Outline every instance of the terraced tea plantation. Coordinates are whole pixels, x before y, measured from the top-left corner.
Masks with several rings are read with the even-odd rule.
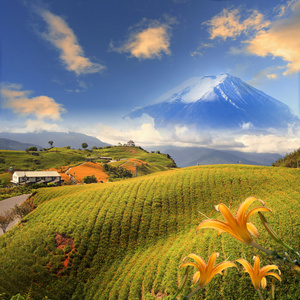
[[[218,235],[214,229],[202,229],[195,236],[195,228],[204,218],[200,212],[211,218],[222,218],[221,214],[214,210],[214,205],[223,202],[235,212],[239,204],[249,196],[255,196],[266,201],[266,206],[271,208],[273,213],[264,213],[272,227],[284,240],[299,251],[300,247],[300,232],[299,213],[300,207],[299,170],[295,169],[233,165],[221,165],[219,166],[202,166],[168,171],[112,183],[40,189],[31,199],[37,208],[25,218],[21,224],[0,237],[0,293],[6,293],[7,297],[20,293],[24,294],[31,288],[34,299],[42,299],[45,295],[52,299],[130,299],[134,300],[169,299],[174,295],[184,273],[183,269],[178,268],[184,257],[191,253],[196,253],[206,260],[214,250],[220,253],[217,263],[228,258],[232,261],[242,257],[252,263],[252,255],[259,255],[262,265],[273,263],[267,256],[252,248],[237,241],[227,234]],[[192,299],[259,299],[252,285],[248,274],[234,268],[228,268],[223,276],[218,275]],[[280,265],[282,282],[276,282],[276,299],[300,299],[300,272],[287,265]],[[261,237],[255,241],[265,247],[275,249],[282,254],[285,250],[277,246],[268,236],[260,223],[258,216],[254,215],[251,220],[258,228]],[[176,298],[181,299],[194,289],[190,278],[182,293]],[[270,281],[263,293],[265,299],[269,296]]]

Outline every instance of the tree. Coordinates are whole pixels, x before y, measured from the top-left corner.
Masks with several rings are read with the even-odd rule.
[[[26,202],[24,202],[19,205],[16,204],[12,210],[13,215],[22,219],[25,216],[30,212],[32,211],[32,207],[31,207],[30,203]]]
[[[49,144],[52,149],[53,141],[48,141]]]
[[[82,145],[81,145],[83,149],[84,149],[88,148],[88,144],[86,143],[82,143]]]
[[[0,228],[2,229],[3,233],[5,233],[8,226],[14,219],[14,215],[13,215],[12,211],[5,211],[3,215],[0,215]]]
[[[90,175],[92,176],[88,176],[84,177],[83,182],[87,184],[93,183],[97,183],[98,182],[96,177],[94,176],[96,175]]]
[[[37,151],[37,147],[33,146],[33,147],[28,148],[28,151]]]

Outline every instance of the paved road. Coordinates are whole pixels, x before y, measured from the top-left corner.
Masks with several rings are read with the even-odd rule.
[[[10,198],[0,201],[0,214],[1,214],[5,211],[9,210],[15,206],[17,203],[18,205],[20,204],[26,200],[30,195],[31,194],[23,194],[25,195],[21,195]],[[8,230],[12,228],[15,224],[19,222],[19,219],[16,219],[12,222],[11,222],[7,229]],[[2,229],[0,227],[0,235],[4,234],[3,233]]]

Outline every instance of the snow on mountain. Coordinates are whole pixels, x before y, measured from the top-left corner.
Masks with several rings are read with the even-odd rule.
[[[186,81],[176,88],[165,94],[152,104],[145,107],[137,109],[127,115],[129,118],[138,118],[143,114],[147,114],[154,119],[156,127],[166,127],[174,125],[192,125],[202,129],[214,129],[251,128],[255,129],[278,128],[285,128],[291,123],[299,122],[298,118],[292,114],[288,106],[283,103],[260,91],[239,79],[228,74],[222,74],[217,76],[205,76],[198,78],[192,78]]]

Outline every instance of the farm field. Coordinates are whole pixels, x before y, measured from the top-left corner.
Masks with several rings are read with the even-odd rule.
[[[65,173],[68,168],[72,168],[75,173],[77,168],[76,182],[81,183],[84,176],[91,175],[95,175],[98,181],[106,182],[109,178],[103,171],[101,166],[105,161],[100,157],[110,157],[114,160],[119,160],[110,165],[117,167],[121,165],[135,174],[134,163],[137,163],[137,175],[141,176],[152,173],[161,171],[165,171],[177,166],[172,159],[166,155],[158,153],[150,153],[138,147],[117,147],[110,146],[101,149],[85,150],[75,150],[66,148],[53,148],[46,151],[29,152],[21,151],[0,150],[0,179],[2,184],[9,185],[9,179],[8,170],[10,166],[15,170],[26,170],[30,171],[37,170],[54,170],[58,171],[67,184],[70,182],[70,177]],[[99,164],[79,166],[87,161],[85,160],[92,157],[92,161]]]
[[[85,176],[94,175],[97,179],[98,182],[103,182],[103,183],[107,182],[109,177],[104,171],[103,166],[97,163],[93,162],[88,162],[75,167],[73,167],[69,170],[69,174],[71,174],[75,179],[77,184],[78,183],[82,183]]]
[[[195,235],[196,226],[205,218],[200,212],[211,218],[223,219],[220,213],[214,209],[214,204],[225,203],[234,213],[242,201],[251,196],[263,199],[268,207],[272,209],[272,213],[264,213],[272,227],[284,240],[298,251],[300,250],[300,235],[299,212],[300,207],[299,170],[295,169],[238,165],[216,165],[176,169],[112,183],[61,187],[40,189],[30,199],[37,208],[33,212],[26,216],[21,224],[0,237],[0,294],[5,293],[9,297],[18,293],[25,294],[31,288],[34,299],[42,299],[45,295],[52,299],[126,299],[139,300],[170,299],[176,292],[185,269],[179,269],[182,259],[190,253],[195,253],[207,260],[213,251],[220,253],[219,262],[229,257],[233,261],[242,257],[252,263],[252,255],[259,255],[262,265],[271,264],[271,260],[259,251],[237,241],[227,234],[218,235],[214,229],[202,229]],[[248,275],[233,268],[228,268],[223,276],[218,275],[192,299],[222,300],[227,299],[259,299]],[[300,272],[287,265],[280,265],[282,282],[276,282],[276,299],[300,299]],[[284,249],[275,245],[264,230],[257,215],[252,215],[251,220],[259,230],[260,238],[255,240],[264,247],[278,250],[282,254]],[[194,289],[191,282],[192,270],[189,282],[177,299],[181,299]],[[270,281],[263,293],[266,300],[270,287]]]

